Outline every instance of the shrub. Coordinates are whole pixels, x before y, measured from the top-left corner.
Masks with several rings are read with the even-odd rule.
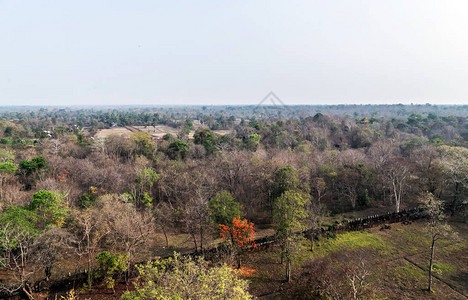
[[[201,258],[194,260],[190,258],[181,258],[179,254],[174,254],[174,258],[166,259],[154,262],[149,262],[145,265],[138,266],[139,276],[135,283],[135,291],[127,291],[122,297],[122,299],[130,300],[171,299],[252,299],[251,295],[247,292],[248,285],[247,281],[240,279],[234,271],[225,265],[212,267],[209,267],[208,262]]]

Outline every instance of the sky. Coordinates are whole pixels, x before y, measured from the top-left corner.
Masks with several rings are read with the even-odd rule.
[[[0,0],[0,105],[130,105],[143,104],[166,105],[226,105],[258,104],[271,90],[286,104],[386,104],[397,103],[468,104],[468,1],[395,0],[301,1],[198,0],[158,1],[82,0],[78,1]]]

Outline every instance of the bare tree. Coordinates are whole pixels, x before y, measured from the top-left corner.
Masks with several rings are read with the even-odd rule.
[[[441,160],[442,168],[446,178],[445,182],[453,186],[453,197],[451,211],[453,215],[457,209],[465,213],[466,209],[463,203],[467,201],[466,194],[468,186],[468,161],[467,157],[468,153],[468,149],[461,147],[440,146],[439,150],[441,151]]]
[[[185,229],[192,237],[194,243],[195,251],[198,251],[197,240],[197,235],[199,238],[200,251],[203,251],[203,244],[207,236],[206,234],[209,229],[209,214],[207,205],[208,201],[204,198],[200,196],[196,196],[186,205],[184,213],[184,217]]]
[[[453,230],[446,222],[445,217],[443,211],[443,207],[444,203],[439,199],[435,198],[432,194],[426,193],[422,200],[424,204],[423,208],[424,208],[429,218],[428,223],[428,231],[430,235],[431,239],[430,256],[428,276],[428,291],[431,292],[432,283],[432,279],[433,263],[435,255],[436,241],[440,239],[440,238],[457,239],[457,234]]]
[[[339,181],[338,179],[337,187],[341,195],[350,202],[352,209],[355,209],[356,207],[358,196],[358,188],[360,181],[360,174],[354,168],[346,167],[341,170],[341,171],[338,175]]]
[[[406,163],[400,160],[395,159],[388,162],[385,167],[384,174],[388,182],[388,185],[392,193],[394,201],[395,207],[395,211],[398,213],[400,210],[402,199],[407,187],[410,173],[409,172],[409,168]]]
[[[110,230],[108,226],[103,222],[101,213],[96,209],[91,209],[84,211],[76,211],[74,215],[75,225],[74,229],[75,239],[75,251],[79,258],[76,267],[78,268],[79,265],[83,256],[87,258],[87,265],[88,285],[92,284],[92,271],[94,264],[94,260],[101,240],[109,234]]]
[[[8,284],[0,285],[0,289],[4,290],[11,294],[19,290],[25,293],[29,299],[33,300],[34,298],[30,280],[37,270],[37,265],[33,264],[32,247],[36,236],[34,233],[19,226],[14,226],[8,223],[1,228],[0,237],[2,248],[1,254],[2,258],[1,263],[4,268],[10,271],[13,277]]]
[[[326,183],[324,179],[320,177],[316,177],[312,182],[313,188],[316,191],[317,195],[317,199],[319,203],[320,203],[323,197],[325,196],[326,192]]]
[[[169,246],[167,231],[167,229],[171,227],[174,223],[174,210],[170,205],[169,203],[165,202],[161,202],[157,204],[154,210],[155,222],[161,229],[163,232],[165,238],[166,248]]]
[[[311,243],[311,251],[314,251],[315,237],[316,230],[317,230],[321,227],[325,213],[325,207],[320,203],[316,201],[311,201],[307,206],[306,211],[307,215],[304,221],[308,229],[308,237]]]
[[[352,298],[356,300],[361,298],[369,292],[369,282],[368,278],[370,275],[370,269],[368,256],[364,249],[362,250],[349,253],[345,253],[343,258],[340,259],[340,261],[349,262],[342,264],[343,271],[346,277],[351,288]],[[354,263],[348,263],[353,260],[354,258]]]
[[[149,212],[145,211],[139,212],[135,206],[131,203],[124,203],[118,200],[118,198],[110,195],[102,200],[98,206],[99,211],[102,216],[102,221],[110,231],[106,240],[111,242],[117,250],[123,251],[128,254],[128,264],[129,268],[134,259],[136,251],[148,243],[149,237],[154,231],[154,216]]]
[[[313,291],[318,291],[330,299],[359,299],[372,298],[372,291],[370,287],[371,268],[369,254],[365,249],[354,251],[346,251],[336,252],[325,258],[319,258],[306,263],[304,266],[304,271],[302,281],[308,281],[307,286],[311,287]]]
[[[61,153],[64,143],[63,139],[61,138],[57,138],[55,139],[47,139],[43,145],[43,146],[48,153],[53,156],[57,156]]]
[[[36,266],[39,266],[44,269],[47,282],[50,279],[53,267],[57,260],[63,258],[68,251],[72,249],[74,242],[73,236],[65,230],[61,228],[53,226],[39,236],[33,243],[31,252],[34,257]]]

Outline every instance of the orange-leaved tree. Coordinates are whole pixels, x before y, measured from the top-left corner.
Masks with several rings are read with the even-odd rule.
[[[232,249],[234,254],[237,258],[238,268],[242,267],[241,266],[241,251],[248,249],[255,249],[257,246],[254,239],[255,232],[254,229],[254,223],[249,222],[245,219],[241,220],[242,218],[238,217],[233,219],[232,224],[230,225],[219,224],[220,233],[220,237],[225,241],[231,244]]]

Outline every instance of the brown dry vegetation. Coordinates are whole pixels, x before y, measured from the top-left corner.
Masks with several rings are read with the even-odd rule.
[[[257,236],[273,234],[275,201],[290,190],[305,195],[317,208],[307,210],[318,216],[308,219],[304,227],[332,226],[356,218],[417,206],[428,190],[445,202],[447,214],[466,219],[468,187],[467,118],[410,114],[406,117],[378,118],[325,115],[258,118],[236,122],[234,116],[201,112],[197,117],[205,127],[201,129],[182,112],[177,119],[170,110],[162,113],[117,112],[49,112],[45,110],[19,116],[21,120],[7,121],[19,117],[12,113],[0,121],[1,197],[1,225],[7,228],[13,220],[17,229],[30,228],[37,242],[57,225],[57,233],[66,234],[66,239],[59,243],[63,250],[44,249],[33,243],[25,269],[33,270],[38,257],[52,257],[51,263],[40,267],[52,269],[51,280],[58,280],[81,270],[97,268],[96,254],[103,251],[129,255],[131,264],[170,254],[174,251],[185,253],[217,245],[218,223],[229,224],[229,220],[213,222],[216,210],[208,205],[220,192],[228,193],[242,210],[239,214],[257,225]],[[298,259],[294,264],[294,284],[282,283],[283,268],[276,247],[245,257],[250,278],[254,295],[268,297],[296,295],[311,296],[311,291],[323,289],[322,279],[312,276],[323,273],[334,280],[338,290],[348,297],[346,280],[339,280],[355,271],[352,264],[339,265],[336,261],[351,261],[363,254],[372,265],[379,266],[367,276],[375,297],[423,297],[425,251],[424,229],[412,226],[395,226],[390,230],[343,234],[332,240],[320,240],[312,254],[306,242],[299,250]],[[443,271],[438,277],[463,293],[466,279],[466,247],[442,244],[436,249],[436,268]],[[44,199],[47,208],[29,205],[37,192],[55,192],[62,195],[58,202],[51,198]],[[50,276],[40,269],[25,282],[15,282],[21,288]],[[148,135],[172,133],[166,140],[156,143]],[[452,295],[435,281],[435,296]],[[112,126],[120,127],[99,131],[96,139],[91,138],[92,133]],[[131,126],[147,132],[132,132],[123,126]],[[5,255],[22,253],[14,249]],[[33,159],[43,161],[40,167]],[[219,132],[230,133],[220,137]]]

